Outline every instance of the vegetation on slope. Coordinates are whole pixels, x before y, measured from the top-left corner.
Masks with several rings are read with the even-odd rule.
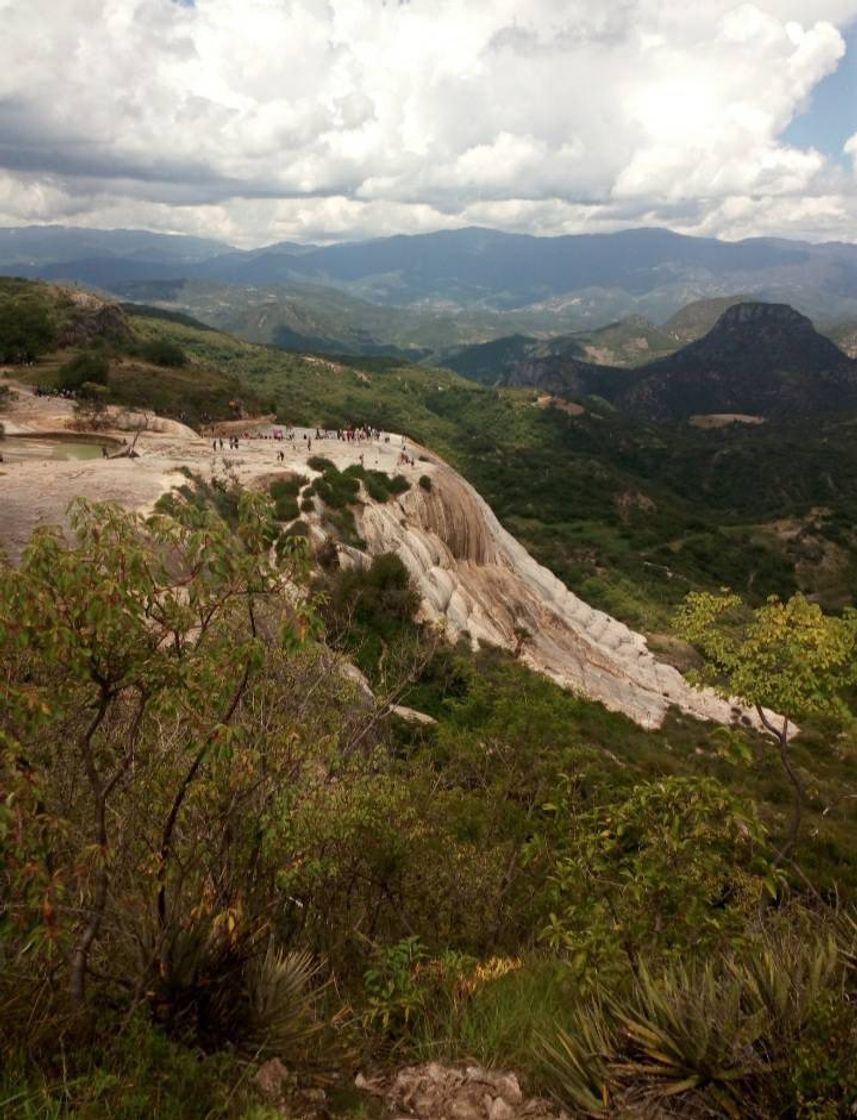
[[[791,785],[761,737],[676,716],[654,734],[527,671],[509,656],[448,647],[413,621],[416,600],[394,556],[362,569],[317,569],[303,541],[285,535],[267,498],[243,494],[226,481],[213,489],[189,485],[147,521],[111,506],[78,506],[72,540],[41,530],[19,568],[0,567],[2,915],[4,1059],[0,1098],[6,1115],[260,1117],[251,1071],[272,1056],[291,1070],[289,1111],[307,1110],[302,1091],[326,1088],[329,1113],[360,1109],[333,1096],[337,1078],[359,1066],[432,1057],[516,1064],[535,1091],[553,1093],[573,1115],[622,1116],[635,1100],[694,1116],[844,1115],[857,1100],[853,1069],[857,936],[841,910],[857,892],[857,813],[848,794],[857,746],[849,724],[825,717],[788,746],[805,782],[804,828],[787,864],[776,862],[791,810]],[[330,644],[362,658],[378,701],[346,674]],[[404,724],[386,712],[393,701],[421,708],[436,724]]]
[[[587,600],[653,635],[669,628],[670,611],[690,588],[729,586],[756,603],[772,592],[787,595],[799,588],[836,610],[852,600],[856,572],[857,470],[853,423],[848,417],[825,419],[808,426],[795,421],[704,430],[678,424],[656,426],[631,420],[592,399],[580,416],[538,400],[536,390],[486,390],[449,372],[389,360],[307,358],[240,341],[170,314],[146,309],[125,318],[130,339],[97,347],[110,356],[109,399],[135,406],[145,405],[193,424],[257,410],[276,414],[282,422],[337,427],[360,422],[404,433],[436,450],[472,481],[508,527],[534,555]],[[76,349],[55,352],[18,373],[32,381],[54,384]],[[165,346],[185,364],[156,365],[142,357],[147,348]],[[54,292],[49,286],[24,286],[31,293]]]
[[[0,281],[0,360],[9,363],[21,379],[41,386],[71,391],[80,396],[134,408],[148,408],[193,425],[212,420],[240,416],[245,408],[256,412],[262,404],[236,377],[229,377],[205,362],[192,362],[178,341],[164,335],[157,326],[152,331],[146,309],[139,310],[132,324],[120,306],[88,293],[59,286],[12,279]],[[203,334],[207,328],[185,317],[158,312],[157,323],[172,322],[189,323]]]
[[[534,390],[486,390],[447,371],[428,369],[387,359],[306,359],[174,322],[131,319],[138,334],[171,339],[189,353],[193,369],[218,370],[241,383],[243,395],[269,404],[282,422],[334,427],[363,423],[406,434],[438,451],[470,480],[525,547],[583,597],[632,624],[654,632],[668,627],[671,608],[694,586],[729,586],[757,603],[771,593],[787,595],[799,587],[834,609],[850,602],[857,573],[857,466],[853,422],[846,417],[819,421],[809,426],[794,422],[704,430],[684,425],[654,426],[631,420],[594,400],[580,416],[557,407],[540,407]]]

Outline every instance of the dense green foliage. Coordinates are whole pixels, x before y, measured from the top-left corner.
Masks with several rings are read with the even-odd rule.
[[[54,325],[44,304],[32,290],[31,286],[21,281],[2,279],[0,283],[0,362],[14,364],[31,362],[50,348],[53,343],[55,335]]]
[[[2,929],[7,969],[0,983],[9,1108],[61,1107],[140,1118],[152,1108],[152,1077],[165,1095],[164,1113],[238,1116],[253,1096],[230,1059],[279,1056],[305,1083],[361,1060],[466,1055],[505,1064],[513,1059],[537,1090],[555,1092],[569,1109],[579,1106],[580,1076],[610,1105],[637,1082],[630,1065],[662,1059],[626,1047],[615,1027],[633,1013],[641,1029],[668,1031],[685,1064],[660,1073],[658,1085],[686,1081],[679,1099],[720,1107],[693,1040],[702,1023],[717,1026],[726,1073],[735,1067],[735,1028],[726,1031],[732,960],[763,961],[771,937],[792,938],[787,974],[778,956],[772,981],[820,968],[812,996],[740,1074],[762,1117],[802,1100],[851,1100],[848,1081],[824,1088],[855,1033],[850,975],[833,966],[823,938],[798,949],[801,923],[825,924],[836,935],[834,914],[819,901],[835,887],[843,901],[857,888],[852,800],[841,799],[843,777],[854,764],[854,742],[829,726],[794,743],[794,763],[811,775],[803,870],[820,892],[803,896],[804,878],[774,866],[788,810],[788,779],[774,768],[761,738],[673,717],[659,734],[558,689],[507,656],[453,649],[413,621],[417,601],[401,562],[382,555],[367,567],[313,573],[299,536],[284,537],[267,498],[244,496],[228,480],[206,488],[189,480],[146,522],[112,507],[78,507],[72,542],[44,530],[18,567],[0,571],[3,677]],[[616,1050],[563,1058],[578,1025],[615,1041]],[[371,679],[375,699],[342,669],[336,649],[352,654]],[[391,703],[431,713],[437,723],[414,725],[390,716]],[[199,1114],[178,1085],[190,1053]],[[773,896],[778,908],[760,925],[759,899]],[[277,500],[293,498],[303,481],[287,478]],[[334,475],[327,484],[349,497],[355,490]]]
[[[321,473],[303,492],[301,508],[307,511],[315,508],[314,497],[321,502],[324,513],[325,523],[343,543],[359,547],[363,544],[357,533],[354,509],[361,504],[360,489],[362,482],[368,496],[374,501],[385,502],[409,489],[411,484],[401,475],[388,476],[385,472],[365,468],[354,463],[341,472],[329,459],[316,455],[307,460],[309,468]]]

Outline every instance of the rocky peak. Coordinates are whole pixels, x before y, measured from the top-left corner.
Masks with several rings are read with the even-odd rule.
[[[639,369],[637,378],[615,398],[620,407],[654,420],[676,419],[696,414],[735,413],[787,418],[857,410],[857,363],[844,354],[833,342],[816,331],[811,321],[788,305],[746,301],[727,308],[707,335],[669,356]]]
[[[723,331],[739,329],[749,326],[755,329],[779,331],[786,331],[792,334],[802,334],[815,335],[816,331],[811,321],[789,305],[777,303],[753,302],[748,301],[736,304],[726,309],[714,325],[713,331]]]
[[[709,333],[666,361],[680,364],[685,357],[721,365],[728,374],[751,369],[757,372],[775,368],[805,373],[834,369],[852,364],[846,355],[829,339],[818,333],[810,320],[787,304],[756,302],[743,302],[730,307],[723,313]]]

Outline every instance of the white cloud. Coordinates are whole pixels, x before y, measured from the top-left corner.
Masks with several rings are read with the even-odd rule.
[[[811,235],[842,218],[841,235],[851,237],[855,183],[829,167],[824,155],[784,144],[781,134],[820,80],[838,65],[845,47],[838,27],[857,16],[857,0],[694,0],[408,0],[198,0],[195,7],[155,0],[0,0],[5,53],[0,82],[0,222],[61,221],[208,232],[250,245],[285,237],[324,238],[481,223],[548,233],[653,221],[676,224],[684,211],[700,230],[730,236],[739,229]],[[857,160],[857,135],[848,148]]]

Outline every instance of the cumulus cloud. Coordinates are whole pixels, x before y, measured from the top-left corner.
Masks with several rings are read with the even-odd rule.
[[[818,151],[786,144],[782,134],[819,82],[839,65],[846,47],[840,30],[857,16],[857,0],[611,0],[208,0],[0,0],[5,62],[0,72],[0,223],[61,222],[90,225],[134,225],[209,234],[247,245],[284,238],[329,239],[480,223],[544,233],[655,223],[726,236],[757,232],[852,237],[856,182]],[[857,158],[857,134],[848,149]]]

